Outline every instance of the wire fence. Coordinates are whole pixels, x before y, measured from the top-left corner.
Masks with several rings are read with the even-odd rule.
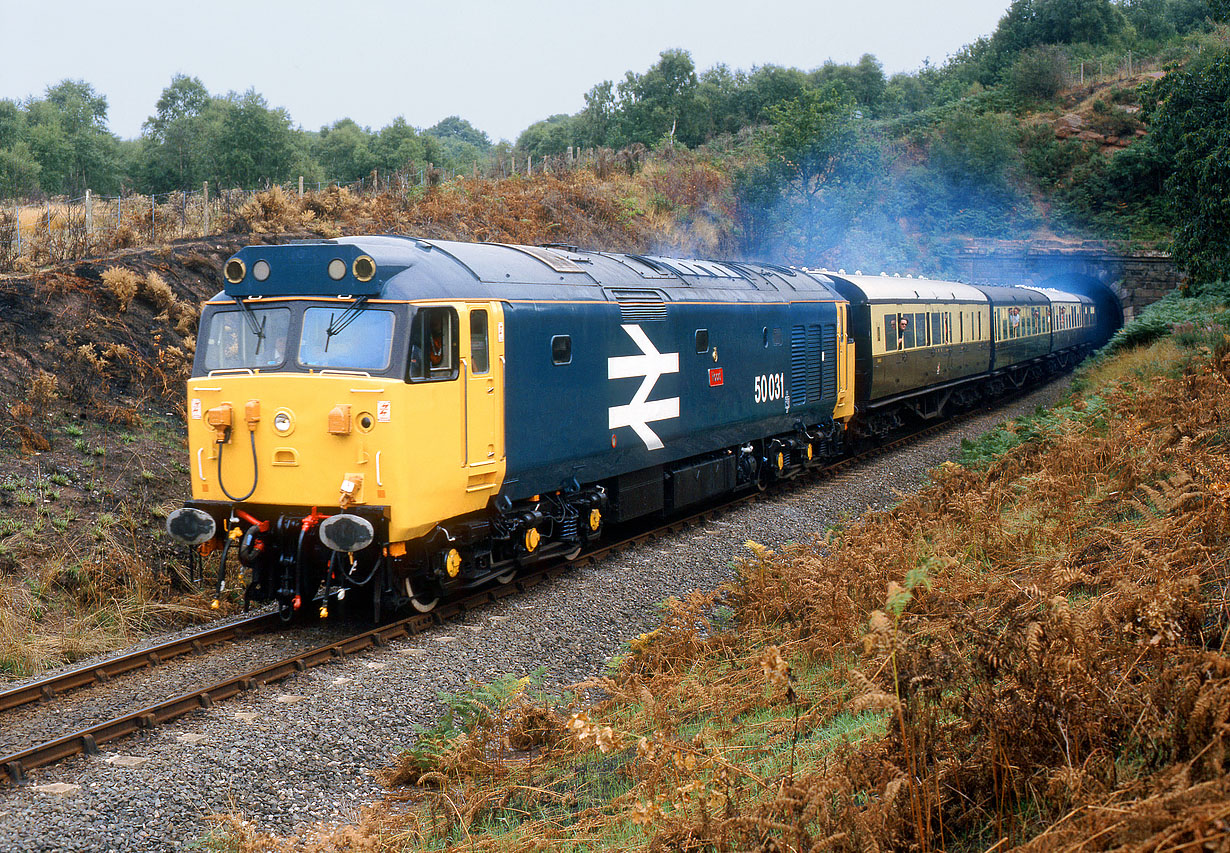
[[[272,188],[273,183],[257,190],[217,189],[206,182],[198,189],[152,194],[128,194],[120,196],[99,196],[87,190],[83,197],[50,199],[40,202],[0,201],[0,272],[29,272],[41,266],[76,261],[117,249],[160,244],[183,238],[197,238],[234,231],[244,218],[243,208],[256,194]],[[431,163],[409,165],[406,169],[382,175],[375,172],[359,181],[306,181],[300,176],[296,182],[278,184],[285,193],[301,197],[337,186],[362,197],[394,192],[405,195],[417,188],[437,185],[461,177],[504,179],[613,163],[628,158],[624,152],[616,154],[605,149],[583,151],[569,147],[563,156],[537,158],[509,153],[467,170],[439,167]]]
[[[1158,72],[1163,69],[1164,63],[1159,57],[1142,57],[1129,51],[1122,56],[1089,60],[1070,60],[1066,76],[1067,86],[1092,85],[1119,80],[1127,80],[1139,75]]]

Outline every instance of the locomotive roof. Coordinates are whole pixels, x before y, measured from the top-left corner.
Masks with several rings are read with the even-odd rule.
[[[822,271],[824,275],[839,284],[846,284],[860,292],[865,302],[935,301],[954,302],[988,302],[988,297],[982,290],[963,283],[941,280],[881,275],[846,274],[841,272]]]
[[[477,298],[550,300],[644,298],[647,294],[671,301],[780,301],[784,298],[840,299],[827,277],[761,262],[738,262],[587,251],[565,246],[533,246],[420,239],[401,236],[366,236],[279,245],[247,246],[233,256],[244,265],[240,281],[228,279],[224,292],[228,296],[369,296],[387,299]],[[375,262],[375,272],[366,282],[357,278],[355,261],[365,254]],[[329,276],[330,262],[342,273],[340,278]],[[253,272],[261,261],[262,280],[256,281]]]

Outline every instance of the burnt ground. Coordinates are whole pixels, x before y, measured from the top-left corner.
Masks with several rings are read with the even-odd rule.
[[[254,237],[248,234],[167,244],[157,249],[133,250],[19,277],[0,277],[0,592],[0,676],[60,662],[74,653],[51,650],[47,661],[17,661],[1,647],[6,636],[13,644],[38,645],[41,624],[60,627],[90,614],[99,600],[182,602],[183,585],[171,581],[184,566],[185,550],[172,545],[162,528],[166,512],[187,496],[188,473],[184,424],[184,382],[190,372],[200,303],[219,291],[223,261]],[[118,643],[137,631],[159,625],[133,625],[111,632]]]

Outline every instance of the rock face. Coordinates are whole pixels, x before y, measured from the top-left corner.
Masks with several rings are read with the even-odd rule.
[[[1065,139],[1078,134],[1086,127],[1086,120],[1081,116],[1074,113],[1062,116],[1055,124],[1055,133],[1058,139]]]
[[[1146,135],[1146,131],[1137,128],[1132,135],[1116,136],[1106,136],[1089,128],[1087,120],[1079,114],[1069,113],[1054,121],[1054,131],[1056,138],[1063,140],[1072,138],[1099,146],[1101,153],[1109,155],[1128,146],[1135,139]]]

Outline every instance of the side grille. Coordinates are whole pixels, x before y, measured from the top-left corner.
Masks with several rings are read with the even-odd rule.
[[[618,302],[622,321],[626,323],[634,323],[664,321],[667,317],[667,310],[665,302],[660,294],[654,291],[622,290],[613,290],[612,294]]]
[[[807,385],[807,344],[805,327],[801,325],[791,327],[790,374],[790,402],[792,407],[804,405],[808,402]]]
[[[822,384],[821,393],[824,398],[831,398],[837,395],[837,328],[835,324],[825,324],[823,332],[823,344],[824,360],[822,364]]]

